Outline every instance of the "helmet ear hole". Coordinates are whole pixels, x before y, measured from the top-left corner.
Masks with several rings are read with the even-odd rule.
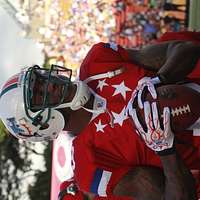
[[[53,139],[55,136],[54,132],[57,136],[63,129],[65,125],[65,121],[63,116],[59,111],[52,109],[51,112],[51,116],[48,122],[48,123],[43,124],[39,129],[40,130],[40,134],[44,135],[45,136],[52,136]]]

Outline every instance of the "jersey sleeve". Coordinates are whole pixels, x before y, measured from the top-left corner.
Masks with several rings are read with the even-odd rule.
[[[101,73],[105,71],[112,70],[118,67],[123,63],[128,62],[130,62],[129,58],[128,53],[125,49],[120,46],[113,43],[105,43],[101,42],[94,45],[93,46],[88,53],[82,63],[80,68],[80,72],[79,77],[80,75],[80,80],[83,80],[92,75],[91,72],[96,74]]]
[[[167,32],[160,37],[157,41],[158,42],[170,41],[177,40],[188,41],[192,41],[196,43],[196,44],[200,44],[200,32],[188,31],[183,31],[179,32]]]

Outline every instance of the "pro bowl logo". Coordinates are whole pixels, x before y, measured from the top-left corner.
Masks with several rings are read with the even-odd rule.
[[[14,117],[10,117],[12,118],[7,118],[7,124],[9,128],[10,126],[10,128],[16,135],[22,133],[24,133],[24,130],[20,128],[20,125],[19,125]]]
[[[54,142],[53,157],[53,165],[56,177],[57,177],[60,182],[62,182],[72,177],[73,176],[72,163],[72,158],[71,154],[72,146],[72,138],[71,138],[65,133],[60,133],[58,137]]]

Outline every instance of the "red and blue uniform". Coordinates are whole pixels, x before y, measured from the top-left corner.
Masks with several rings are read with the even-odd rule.
[[[131,97],[133,91],[137,85],[138,80],[145,76],[153,76],[153,73],[138,66],[130,61],[126,50],[119,46],[113,46],[112,44],[98,43],[92,47],[83,62],[80,69],[80,80],[87,80],[89,77],[120,69],[123,69],[123,72],[111,78],[107,77],[92,80],[88,83],[89,87],[93,90],[95,95],[98,96],[97,103],[101,107],[106,108],[106,112],[100,114],[94,117],[87,126],[73,142],[74,150],[74,177],[82,191],[94,193],[100,196],[110,199],[115,197],[109,198],[114,188],[119,181],[121,177],[136,166],[154,166],[162,168],[159,157],[155,152],[148,148],[135,131],[133,123],[126,113],[126,107]],[[189,169],[194,170],[200,170],[200,138],[197,131],[193,135],[193,131],[187,131],[176,135],[178,143],[177,150]],[[190,79],[199,83],[198,75],[200,68],[197,66],[195,70],[188,76]]]

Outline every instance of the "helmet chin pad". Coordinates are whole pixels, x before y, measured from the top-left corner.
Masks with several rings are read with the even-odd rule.
[[[73,110],[77,110],[79,109],[87,103],[90,98],[91,94],[90,90],[86,83],[85,83],[82,81],[75,81],[74,83],[76,86],[76,92],[71,102],[62,104],[56,108],[62,108],[69,107]]]
[[[79,109],[87,103],[91,95],[91,93],[88,87],[85,83],[81,81],[76,81],[78,82],[73,82],[76,84],[77,88],[76,93],[71,103],[71,107],[69,107],[73,110],[77,110]]]

